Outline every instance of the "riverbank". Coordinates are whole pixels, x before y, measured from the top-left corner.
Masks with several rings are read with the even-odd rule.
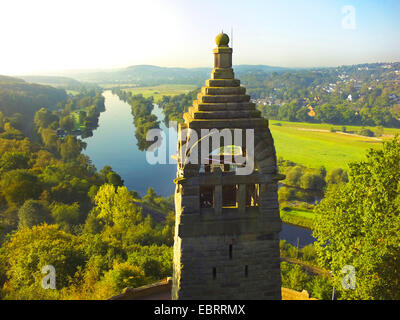
[[[286,208],[280,210],[280,215],[282,222],[292,225],[312,230],[314,214],[312,210],[300,209],[288,207],[284,207]]]

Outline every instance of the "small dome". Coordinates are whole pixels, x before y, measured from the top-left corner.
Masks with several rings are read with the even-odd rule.
[[[228,46],[229,40],[229,39],[228,35],[224,33],[221,33],[216,36],[216,43],[218,47],[224,47]]]

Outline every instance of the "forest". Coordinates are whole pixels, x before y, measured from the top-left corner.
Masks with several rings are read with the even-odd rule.
[[[21,79],[0,75],[0,110],[1,114],[0,119],[1,122],[3,117],[8,117],[8,123],[14,128],[22,131],[29,136],[32,132],[32,120],[36,111],[43,107],[53,111],[58,109],[60,103],[67,101],[68,96],[65,90],[47,86],[32,83],[28,83]],[[12,135],[11,131],[8,135]]]
[[[89,89],[63,101],[55,101],[57,106],[49,104],[49,108],[40,107],[30,118],[32,125],[32,137],[28,136],[12,124],[12,118],[0,113],[0,245],[0,298],[5,299],[105,299],[120,292],[127,286],[135,287],[168,276],[172,273],[172,235],[173,217],[170,213],[171,204],[163,198],[157,196],[152,188],[141,200],[136,191],[125,188],[121,177],[108,166],[99,171],[94,167],[89,158],[81,153],[86,145],[76,136],[76,128],[86,125],[91,128],[96,124],[100,113],[104,108],[104,100],[100,92]],[[40,285],[42,277],[41,268],[46,265],[52,265],[56,268],[57,290],[44,290]],[[163,209],[166,218],[161,222],[156,222],[142,211],[143,204]],[[57,128],[63,128],[64,134],[59,136]]]

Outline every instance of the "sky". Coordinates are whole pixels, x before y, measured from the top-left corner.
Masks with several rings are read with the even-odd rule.
[[[47,74],[64,70],[78,70],[122,68],[130,65],[147,64],[171,67],[209,67],[213,64],[212,50],[215,46],[215,37],[222,29],[229,35],[233,32],[234,64],[262,64],[287,67],[309,67],[332,66],[376,62],[400,61],[400,0],[323,1],[317,0],[201,0],[145,0],[0,0],[0,74]]]

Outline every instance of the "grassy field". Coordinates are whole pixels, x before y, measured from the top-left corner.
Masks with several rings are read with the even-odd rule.
[[[354,131],[358,131],[362,128],[361,126],[339,125],[326,124],[314,123],[298,122],[294,122],[274,120],[269,120],[269,124],[275,124],[279,123],[283,126],[287,127],[300,128],[309,129],[322,130],[326,130],[330,131],[330,129],[334,129],[340,132],[344,126],[348,132]],[[392,136],[399,132],[400,135],[400,129],[392,128],[384,128],[383,136]],[[363,128],[369,129],[376,132],[377,127],[366,126]]]
[[[79,94],[80,92],[76,90],[66,90],[67,94],[69,94],[74,95],[74,96]]]
[[[163,96],[172,96],[187,93],[198,88],[194,85],[176,84],[166,84],[168,85],[148,86],[144,87],[140,87],[120,85],[121,88],[125,91],[129,91],[133,94],[142,94],[145,98],[153,96],[156,103],[160,101]],[[112,88],[111,86],[103,85],[104,88]]]
[[[159,102],[163,96],[172,96],[187,93],[191,91],[196,89],[197,87],[193,85],[158,85],[160,86],[144,87],[139,87],[124,89],[125,91],[129,91],[133,94],[142,94],[145,98],[153,96],[155,102]]]
[[[280,215],[283,222],[291,224],[296,225],[310,229],[312,229],[314,214],[312,210],[301,209],[295,208],[290,208],[290,211],[286,211],[282,210],[280,211]]]
[[[373,138],[328,131],[333,127],[338,130],[341,130],[342,126],[335,126],[324,124],[320,124],[300,123],[270,120],[270,128],[275,144],[277,156],[312,168],[316,168],[323,165],[329,170],[338,167],[347,168],[348,163],[361,160],[365,158],[365,153],[368,148],[381,148],[381,139],[387,139],[397,133],[400,133],[400,129],[384,129],[384,136],[380,138]],[[347,131],[358,131],[362,127],[350,126],[346,126]]]

